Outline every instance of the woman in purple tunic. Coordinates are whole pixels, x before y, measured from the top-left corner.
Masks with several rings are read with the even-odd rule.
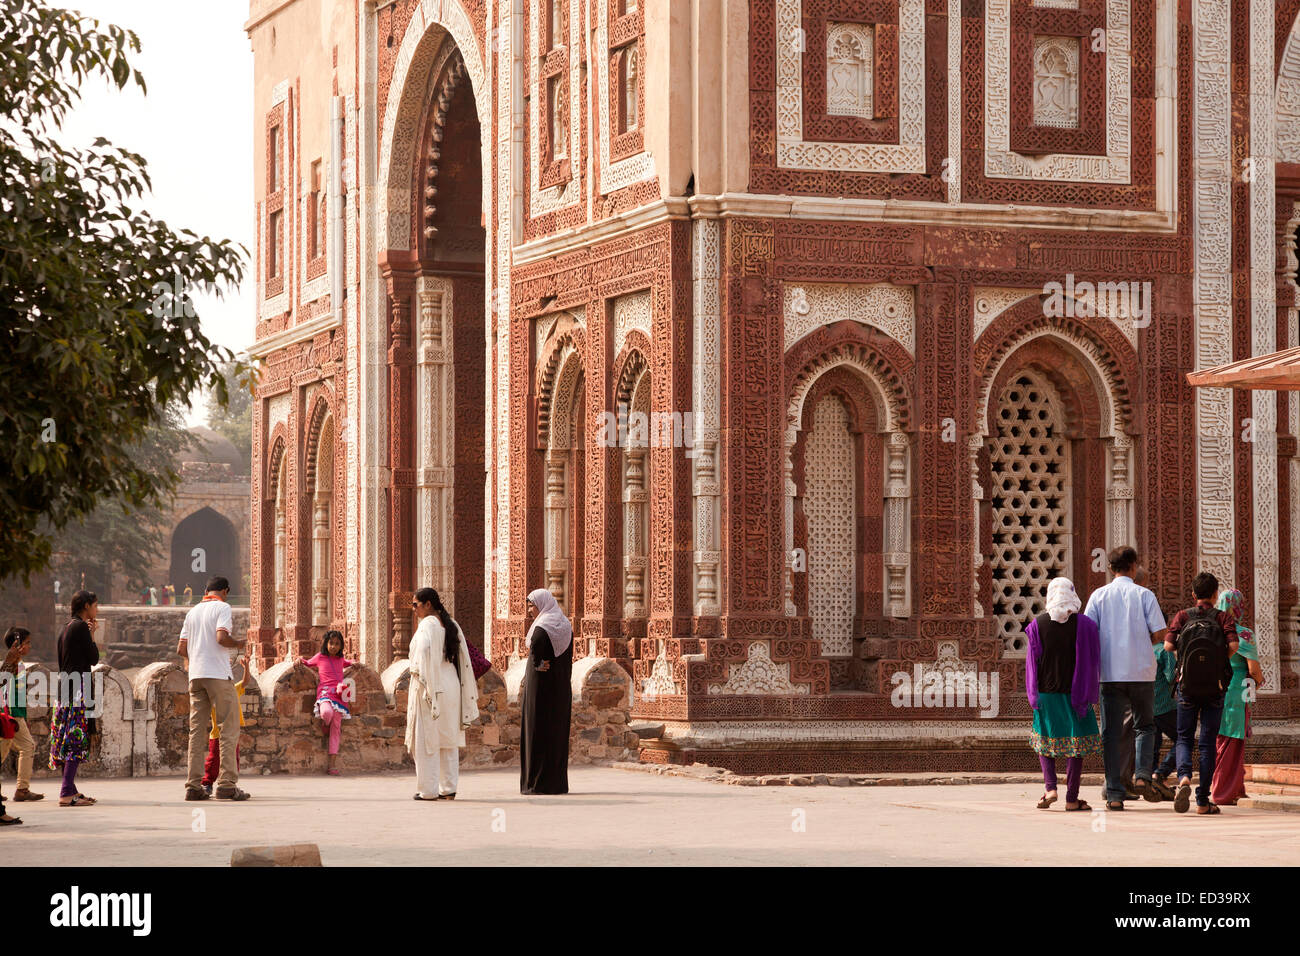
[[[1101,739],[1093,705],[1098,701],[1100,654],[1099,628],[1091,619],[1078,613],[1082,605],[1069,579],[1057,577],[1049,583],[1046,610],[1027,626],[1026,691],[1034,714],[1030,740],[1033,750],[1039,754],[1046,792],[1036,807],[1047,810],[1057,799],[1056,758],[1067,757],[1066,809],[1070,811],[1090,810],[1088,803],[1078,798],[1084,756],[1101,752]]]

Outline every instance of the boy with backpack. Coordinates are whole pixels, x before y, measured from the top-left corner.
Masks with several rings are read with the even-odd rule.
[[[1200,723],[1198,784],[1196,790],[1197,812],[1200,816],[1221,812],[1209,797],[1215,764],[1217,738],[1226,690],[1233,676],[1229,659],[1237,648],[1236,630],[1230,615],[1215,608],[1214,601],[1218,591],[1218,581],[1212,573],[1202,572],[1193,580],[1194,606],[1178,612],[1171,624],[1165,642],[1166,651],[1177,651],[1177,770],[1179,783],[1174,810],[1180,813],[1188,812],[1190,802],[1191,754],[1198,718]]]

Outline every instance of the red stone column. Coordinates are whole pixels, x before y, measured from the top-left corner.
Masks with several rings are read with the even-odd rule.
[[[388,359],[389,487],[388,491],[390,588],[388,602],[393,659],[406,657],[413,625],[410,603],[414,592],[414,464],[416,412],[414,397],[413,299],[416,273],[409,263],[395,263],[389,258],[380,267],[385,282],[389,338]]]
[[[784,467],[783,335],[779,285],[774,278],[775,224],[770,220],[726,221],[721,232],[724,249],[720,460],[722,556],[719,635],[702,641],[705,659],[687,661],[687,717],[703,718],[715,702],[708,697],[708,684],[726,682],[731,668],[744,663],[753,640],[770,640],[772,661],[789,664],[790,681],[809,685],[813,696],[829,692],[829,663],[818,656],[816,643],[806,638],[807,619],[785,616]]]
[[[674,444],[650,449],[650,486],[655,494],[650,504],[649,565],[648,635],[652,640],[689,637],[693,610],[693,530],[694,507],[690,448]],[[691,222],[675,220],[670,227],[670,269],[657,275],[654,298],[651,368],[651,409],[681,420],[683,441],[698,439],[698,430],[690,419],[692,404],[692,317]]]
[[[1300,393],[1279,391],[1277,417],[1277,451],[1279,598],[1279,653],[1283,671],[1281,684],[1275,684],[1272,691],[1293,694],[1300,692],[1300,678],[1295,669],[1300,650],[1291,634],[1290,624],[1300,612],[1299,582],[1293,580],[1291,536],[1297,503],[1292,499],[1290,474],[1297,451],[1297,436],[1291,430],[1290,412],[1294,402],[1300,401]],[[1291,311],[1297,306],[1296,277],[1291,270],[1291,258],[1295,253],[1292,221],[1296,203],[1300,202],[1300,164],[1278,163],[1276,167],[1276,283],[1277,349],[1287,348],[1291,341]]]
[[[585,541],[575,543],[571,559],[576,573],[578,561],[582,561],[583,613],[581,623],[581,644],[574,655],[586,654],[586,641],[592,640],[594,656],[609,657],[625,662],[628,656],[622,632],[621,569],[615,564],[621,527],[621,484],[619,472],[620,448],[603,442],[602,414],[617,410],[612,366],[614,358],[609,332],[612,326],[607,299],[598,299],[588,305],[585,333],[585,407],[582,411],[585,421],[585,486],[574,498],[574,518],[581,510],[585,531]]]
[[[251,473],[250,532],[250,611],[247,638],[256,666],[263,670],[275,660],[274,582],[274,501],[265,498],[270,484],[267,472],[268,436],[264,436],[266,400],[259,394],[253,402],[253,449]]]

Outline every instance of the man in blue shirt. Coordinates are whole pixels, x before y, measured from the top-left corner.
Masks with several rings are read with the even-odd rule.
[[[1101,726],[1106,783],[1103,795],[1108,809],[1122,810],[1125,795],[1123,775],[1126,756],[1135,750],[1135,789],[1146,801],[1157,802],[1162,799],[1151,782],[1155,744],[1154,687],[1156,660],[1151,646],[1164,640],[1167,625],[1154,594],[1133,580],[1139,558],[1134,548],[1126,546],[1113,550],[1108,558],[1114,579],[1091,594],[1084,613],[1099,625],[1101,646],[1100,679]],[[1124,718],[1131,710],[1136,741],[1123,731]]]

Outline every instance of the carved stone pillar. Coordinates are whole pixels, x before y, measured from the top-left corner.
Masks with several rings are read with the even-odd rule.
[[[276,629],[283,629],[285,625],[286,559],[286,519],[282,485],[276,502],[274,531],[275,551],[275,568],[274,572],[275,592],[274,621]]]
[[[327,627],[329,623],[330,559],[330,494],[318,492],[314,499],[312,530],[313,542],[313,579],[312,602],[312,622],[315,627]]]
[[[1107,508],[1107,550],[1134,543],[1133,487],[1131,481],[1132,439],[1127,435],[1116,435],[1108,444],[1108,466],[1106,494]]]
[[[628,447],[623,455],[625,463],[623,489],[624,521],[624,602],[623,613],[625,618],[638,618],[646,616],[645,579],[647,564],[644,520],[647,501],[645,477],[646,451],[643,447]]]
[[[907,435],[901,432],[893,432],[888,437],[886,448],[887,460],[885,494],[885,564],[886,580],[885,605],[888,614],[894,617],[906,617],[910,615],[910,590],[909,586],[910,560],[909,509],[911,486],[908,464],[909,445]]]
[[[565,605],[568,581],[568,490],[566,486],[566,452],[553,449],[547,453],[544,482],[545,518],[545,573],[546,585],[561,606]]]
[[[416,410],[414,406],[414,357],[411,310],[415,282],[410,272],[395,272],[391,266],[385,268],[389,322],[388,366],[389,370],[389,465],[390,469],[389,508],[389,560],[390,576],[389,613],[393,659],[406,657],[412,630],[410,601],[414,591],[415,559],[414,519],[415,497],[415,469],[414,465]]]
[[[980,583],[980,570],[984,563],[983,547],[980,539],[980,509],[984,497],[983,488],[979,478],[979,456],[985,440],[983,435],[976,433],[968,437],[968,451],[973,509],[973,526],[976,544],[973,548],[972,577],[972,613],[975,618],[984,618],[984,609],[979,599]]]

